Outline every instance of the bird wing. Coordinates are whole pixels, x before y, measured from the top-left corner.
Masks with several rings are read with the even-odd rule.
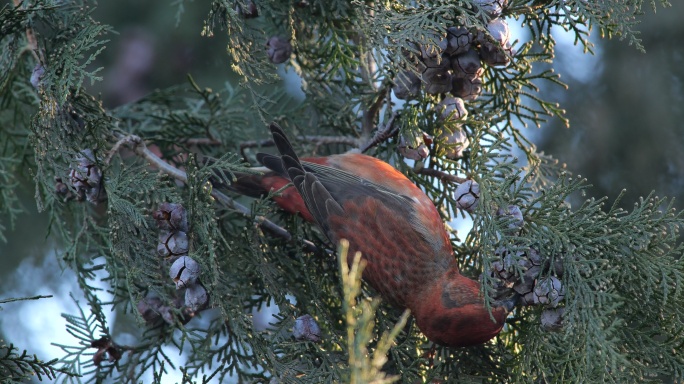
[[[382,186],[345,171],[332,167],[312,162],[300,161],[285,134],[279,126],[273,123],[270,127],[275,142],[281,155],[277,156],[261,153],[257,155],[258,161],[268,168],[291,181],[302,197],[315,222],[320,226],[331,241],[335,241],[335,237],[331,232],[329,225],[331,215],[344,216],[343,204],[349,200],[358,200],[364,198],[372,198],[377,199],[401,213],[411,209],[410,197],[397,194]]]
[[[329,239],[335,243],[338,239],[330,229],[331,216],[345,216],[344,206],[348,202],[360,203],[363,199],[372,199],[377,201],[397,218],[404,218],[411,226],[430,246],[434,252],[444,251],[451,255],[451,246],[438,213],[432,202],[402,174],[386,163],[364,155],[342,155],[319,159],[306,159],[311,161],[300,161],[285,134],[275,123],[270,128],[281,156],[260,154],[256,157],[263,165],[291,181],[302,197],[313,218]],[[359,173],[365,177],[354,174]]]

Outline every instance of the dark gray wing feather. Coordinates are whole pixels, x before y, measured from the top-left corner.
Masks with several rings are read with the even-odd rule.
[[[344,211],[340,204],[336,201],[324,185],[309,168],[302,165],[291,144],[282,130],[277,124],[271,124],[270,128],[273,136],[274,141],[281,155],[280,157],[271,155],[260,154],[256,157],[263,165],[291,181],[302,197],[309,211],[326,235],[331,238],[327,218],[331,215],[342,215]]]
[[[376,199],[397,212],[405,212],[404,217],[410,218],[415,217],[414,206],[414,201],[411,197],[395,193],[382,186],[345,171],[324,165],[304,161],[300,161],[293,148],[282,129],[274,123],[270,126],[274,141],[281,155],[277,156],[265,154],[258,154],[257,158],[263,165],[291,181],[302,197],[309,211],[326,235],[331,238],[328,218],[332,215],[344,215],[343,205],[345,201],[350,200],[360,201],[368,198]],[[429,231],[418,222],[411,222],[417,231],[425,236]]]

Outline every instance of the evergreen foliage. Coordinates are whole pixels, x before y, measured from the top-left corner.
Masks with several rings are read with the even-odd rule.
[[[44,378],[52,380],[56,379],[57,375],[61,374],[67,377],[74,376],[67,369],[61,368],[56,368],[58,360],[57,358],[47,361],[41,361],[36,355],[30,356],[26,350],[22,351],[12,344],[7,345],[4,341],[0,340],[0,383],[6,384],[21,383],[31,378],[36,378],[42,382]],[[0,300],[0,304],[8,303],[25,300],[37,300],[52,297],[50,296],[34,296],[36,297],[6,299]]]
[[[434,111],[440,97],[426,94],[400,105],[391,99],[392,78],[402,70],[416,71],[413,42],[435,46],[450,25],[484,28],[490,18],[476,1],[257,1],[259,18],[246,18],[247,0],[214,0],[208,10],[203,35],[225,36],[232,69],[240,81],[217,90],[202,87],[192,77],[131,103],[108,109],[86,89],[103,74],[93,63],[116,31],[92,18],[93,1],[27,0],[5,5],[0,12],[0,209],[11,221],[0,225],[0,241],[23,209],[16,197],[18,172],[31,173],[37,206],[50,214],[50,235],[61,243],[60,265],[76,272],[84,299],[77,301],[80,313],[63,315],[74,343],[58,346],[65,352],[61,359],[43,362],[10,344],[0,346],[0,373],[2,382],[12,383],[33,374],[62,382],[165,382],[171,368],[182,372],[184,382],[407,382],[621,382],[683,380],[684,268],[679,230],[684,221],[672,201],[652,195],[637,202],[629,212],[601,199],[588,199],[575,208],[570,205],[591,186],[583,178],[572,176],[550,156],[538,152],[523,130],[529,124],[540,126],[549,119],[564,119],[562,107],[538,96],[539,86],[564,86],[556,74],[541,63],[553,63],[555,42],[550,30],[554,25],[575,33],[576,41],[590,51],[589,32],[595,27],[603,37],[618,36],[641,48],[635,27],[644,1],[510,0],[502,15],[520,20],[533,36],[529,42],[515,42],[517,53],[510,66],[485,68],[483,96],[468,103],[469,116],[462,122],[472,143],[463,159],[447,159],[442,131],[448,129]],[[422,337],[411,317],[380,301],[359,279],[362,262],[347,268],[345,246],[334,256],[320,233],[300,218],[282,215],[269,199],[245,200],[218,188],[233,181],[233,172],[252,172],[255,152],[271,150],[262,125],[275,120],[289,133],[301,154],[331,154],[372,142],[382,128],[397,128],[400,136],[434,135],[436,144],[427,160],[410,165],[397,154],[395,138],[374,142],[370,153],[393,164],[421,187],[439,208],[445,222],[459,218],[454,190],[459,182],[471,177],[481,185],[480,203],[472,215],[474,227],[462,240],[451,230],[458,263],[464,274],[481,280],[489,304],[495,291],[490,269],[498,249],[519,250],[536,249],[545,263],[562,262],[565,291],[563,329],[553,333],[540,328],[541,306],[516,307],[500,336],[482,346],[446,349]],[[181,203],[187,211],[189,255],[200,264],[210,307],[186,322],[187,312],[173,305],[179,294],[168,274],[170,263],[155,252],[160,232],[151,214],[164,202]],[[285,91],[263,45],[273,34],[290,38],[296,57],[284,65],[302,78],[303,101]],[[140,327],[136,345],[121,345],[107,315],[113,308]],[[293,339],[291,330],[300,315],[311,314],[322,328],[321,343]],[[173,310],[169,321],[147,321],[137,309],[141,300],[152,295]],[[101,189],[94,195],[67,182],[91,175],[92,166],[101,172]],[[518,205],[526,222],[521,231],[512,231],[510,218],[494,214],[497,207]],[[264,329],[254,326],[252,310],[277,305],[276,320]],[[98,293],[101,278],[115,298],[104,303]],[[86,148],[93,152],[93,164],[83,166]],[[177,0],[179,23],[187,3]],[[557,273],[547,267],[542,276]]]
[[[1,376],[0,381],[4,384],[21,383],[34,376],[41,381],[44,379],[55,380],[58,374],[62,374],[66,376],[72,376],[67,369],[56,369],[55,366],[59,360],[57,358],[47,362],[39,360],[35,355],[29,356],[26,350],[20,351],[12,344],[6,345],[0,344],[0,372]]]

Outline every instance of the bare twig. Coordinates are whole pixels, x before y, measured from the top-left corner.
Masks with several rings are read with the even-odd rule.
[[[0,299],[0,304],[2,304],[19,301],[36,300],[42,299],[45,298],[51,298],[54,296],[52,295],[37,295],[39,296],[28,297],[14,298],[4,299]]]
[[[220,140],[212,138],[189,138],[183,141],[183,142],[190,145],[222,145],[222,143]]]
[[[240,145],[240,153],[245,161],[249,161],[244,149],[258,147],[256,148],[274,146],[275,144],[272,139],[267,139],[265,140],[253,140],[242,142]]]
[[[435,169],[429,168],[422,168],[415,171],[416,173],[435,177],[439,178],[442,182],[450,182],[460,184],[466,181],[468,179],[463,178],[444,172]]]
[[[38,47],[37,38],[36,40],[35,34],[31,28],[26,28],[26,35],[28,43],[28,47],[30,51],[36,60],[40,63],[45,63],[44,56],[42,52]],[[14,7],[19,7],[23,1],[21,0],[13,0]]]
[[[119,139],[109,151],[109,152],[105,160],[105,164],[108,165],[110,164],[111,160],[116,153],[118,153],[122,145],[127,144],[132,144],[137,145],[136,143],[132,142],[131,136],[123,136],[123,137]]]
[[[385,100],[386,94],[385,90],[383,89],[377,92],[377,97],[368,109],[369,110],[364,111],[362,121],[362,137],[367,140],[375,127],[375,121],[379,114],[381,108]]]
[[[296,139],[307,141],[314,142],[318,145],[331,144],[343,144],[357,146],[359,141],[357,138],[345,136],[325,136],[310,135],[306,136],[300,136]]]
[[[309,135],[301,136],[295,137],[299,140],[305,141],[314,142],[318,144],[337,144],[358,145],[358,139],[353,137],[341,136],[327,136]],[[244,142],[240,144],[241,149],[247,148],[267,146],[273,146],[275,142],[271,139],[264,140],[252,140]]]
[[[386,123],[382,129],[378,129],[375,135],[367,142],[362,146],[360,148],[361,153],[365,153],[366,151],[383,142],[396,134],[399,128],[394,126],[394,122],[397,115],[395,111]]]
[[[342,144],[356,147],[359,143],[359,139],[353,137],[343,136],[330,136],[308,135],[304,136],[298,136],[297,139],[303,141],[314,142],[318,148],[318,146],[328,144]],[[241,154],[245,160],[247,158],[244,150],[248,148],[261,147],[270,147],[276,145],[272,139],[266,139],[264,140],[253,140],[242,142],[240,145]]]
[[[379,89],[374,76],[377,70],[377,63],[371,50],[367,49],[367,45],[366,36],[362,34],[355,39],[361,51],[359,74],[362,79],[370,88],[375,98],[367,110],[363,111],[361,131],[361,137],[366,140],[371,137],[371,133],[375,127],[375,121],[377,120],[381,107],[385,100],[386,94],[385,89]]]
[[[144,142],[139,136],[133,135],[117,135],[118,140],[107,158],[110,159],[115,149],[117,150],[124,144],[132,145],[135,153],[149,162],[152,166],[182,182],[187,183],[187,174],[183,171],[171,165],[149,150]],[[288,241],[292,242],[295,240],[288,231],[262,216],[255,216],[254,219],[256,223],[269,232]],[[252,217],[251,210],[219,191],[214,189],[210,194],[221,204],[235,210],[247,217]],[[318,247],[308,240],[303,240],[304,246],[307,251],[314,252],[318,251]]]

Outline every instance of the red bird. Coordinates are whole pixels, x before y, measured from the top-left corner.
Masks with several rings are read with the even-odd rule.
[[[259,153],[256,158],[268,169],[264,175],[240,175],[231,189],[253,196],[262,195],[281,188],[292,182],[292,186],[273,198],[281,208],[293,214],[299,213],[307,220],[315,223],[334,245],[341,239],[348,239],[350,255],[360,251],[367,264],[362,277],[386,300],[397,307],[410,309],[424,335],[435,343],[455,347],[471,346],[485,342],[499,333],[507,315],[514,305],[514,300],[495,302],[492,307],[493,321],[485,305],[479,283],[460,274],[449,238],[439,214],[432,201],[404,175],[385,162],[366,155],[350,153],[330,156],[299,159],[282,129],[274,123],[269,127],[281,156]]]

